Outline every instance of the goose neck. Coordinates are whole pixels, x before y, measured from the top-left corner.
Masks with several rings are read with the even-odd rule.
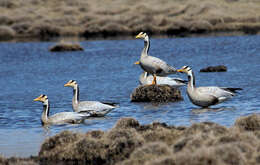
[[[148,54],[150,46],[150,42],[148,37],[147,36],[144,40],[144,47],[142,53],[142,57],[148,56]]]
[[[188,73],[188,87],[192,89],[192,90],[196,87],[195,84],[195,77],[193,72],[189,72],[191,73]]]
[[[41,118],[42,124],[47,123],[48,122],[48,118],[50,109],[50,104],[48,100],[47,101],[43,103],[43,110]]]

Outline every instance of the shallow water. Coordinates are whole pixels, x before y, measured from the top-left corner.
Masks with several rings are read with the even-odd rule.
[[[143,40],[122,40],[88,41],[80,42],[86,51],[80,52],[54,53],[47,50],[54,42],[0,43],[0,73],[1,79],[0,84],[1,88],[0,99],[0,153],[5,156],[22,156],[37,155],[41,144],[46,138],[67,129],[80,132],[99,129],[106,130],[112,127],[120,117],[133,117],[143,124],[155,121],[164,122],[170,125],[190,125],[196,122],[209,121],[216,122],[222,125],[231,126],[237,117],[259,112],[260,103],[260,82],[260,74],[258,73],[260,65],[260,36],[240,36],[238,37],[210,37],[155,39],[151,39],[150,54],[161,58],[177,68],[187,65],[192,67],[196,77],[196,85],[201,86],[212,85],[244,88],[239,95],[224,103],[213,107],[215,109],[203,110],[199,109],[188,100],[185,91],[185,87],[181,89],[185,101],[158,105],[154,105],[147,103],[131,103],[129,95],[138,84],[138,78],[142,71],[140,67],[132,64],[139,59],[143,44]],[[40,117],[42,110],[42,103],[32,101],[41,94],[47,94],[51,104],[50,114],[65,111],[71,111],[72,88],[62,87],[69,79],[76,79],[80,87],[80,100],[94,100],[120,102],[120,108],[115,109],[104,118],[87,119],[84,124],[78,125],[53,126],[47,129],[41,126]],[[225,64],[228,68],[228,72],[216,73],[199,73],[200,69],[207,66]],[[187,79],[185,75],[179,74],[172,76]]]

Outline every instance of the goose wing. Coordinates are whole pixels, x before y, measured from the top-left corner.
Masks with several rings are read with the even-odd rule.
[[[158,77],[157,75],[157,83],[160,84],[166,84],[174,87],[178,87],[186,85],[185,82],[186,81],[178,78],[164,77]]]
[[[85,112],[90,114],[90,116],[101,116],[107,114],[111,110],[117,107],[118,106],[114,103],[103,102],[95,101],[82,101],[81,103],[80,101],[78,108],[78,112],[82,113],[86,113]]]
[[[210,95],[216,97],[219,101],[223,101],[234,96],[234,93],[231,92],[227,90],[222,89],[224,88],[213,86],[209,86],[211,87],[199,87],[195,90],[198,90],[196,91],[203,95]]]
[[[60,124],[65,123],[78,123],[82,121],[84,119],[90,116],[89,114],[81,114],[74,112],[60,112],[62,113],[57,113],[49,117],[50,124],[51,123],[56,123]]]
[[[174,87],[178,87],[183,86],[187,83],[187,81],[179,78],[165,77],[163,77],[157,76],[157,84],[162,85],[169,85]],[[148,72],[143,72],[140,76],[139,81],[141,85],[147,85],[152,84],[153,78],[153,76],[152,75],[147,73]]]
[[[160,76],[167,76],[165,75],[176,73],[176,69],[173,67],[169,65],[164,61],[156,57],[150,56],[145,57],[143,60],[141,58],[140,62],[141,60],[141,65],[145,66],[144,67],[144,68],[148,68],[148,69],[152,70],[153,73],[155,73]]]

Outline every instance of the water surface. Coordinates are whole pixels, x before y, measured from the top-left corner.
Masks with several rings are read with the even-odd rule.
[[[40,147],[45,138],[56,134],[64,130],[71,130],[81,132],[98,129],[106,130],[112,127],[120,117],[133,117],[143,124],[150,123],[154,121],[164,122],[170,125],[190,125],[196,122],[211,121],[227,126],[231,126],[237,117],[259,112],[260,76],[258,72],[260,65],[260,36],[240,36],[238,37],[209,37],[187,38],[151,39],[150,55],[156,56],[166,61],[177,68],[187,65],[191,66],[196,76],[196,85],[201,86],[212,85],[244,88],[242,92],[231,100],[216,106],[211,110],[200,110],[188,100],[185,92],[186,88],[181,89],[185,101],[160,105],[154,105],[147,103],[131,103],[129,95],[138,84],[138,78],[142,71],[140,67],[132,64],[139,59],[143,44],[143,40],[117,40],[95,41],[84,41],[80,43],[85,50],[80,52],[52,53],[47,49],[55,43],[51,42],[0,43],[0,73],[1,79],[0,84],[1,88],[0,99],[0,153],[6,156],[22,156],[37,155]],[[72,111],[71,102],[73,89],[62,86],[70,79],[77,80],[80,88],[80,100],[94,100],[120,102],[120,108],[116,109],[103,118],[86,120],[84,124],[78,125],[55,126],[45,129],[41,126],[40,117],[42,110],[42,103],[32,101],[41,94],[47,94],[51,104],[50,114],[66,111]],[[228,66],[228,72],[214,73],[199,73],[200,68],[219,64]],[[179,74],[173,76],[187,79],[186,75]]]

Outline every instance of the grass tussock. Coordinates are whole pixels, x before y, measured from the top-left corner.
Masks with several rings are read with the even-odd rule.
[[[204,68],[200,69],[200,72],[226,72],[227,71],[227,67],[223,65],[219,65],[217,66],[211,66]]]
[[[8,40],[14,38],[15,34],[15,31],[11,28],[7,26],[0,26],[0,40]]]
[[[58,43],[53,46],[49,48],[49,51],[53,52],[57,52],[70,51],[82,51],[84,50],[80,45],[79,43],[72,43],[61,41],[63,42]]]
[[[260,149],[260,132],[258,128],[259,120],[259,114],[255,114],[237,119],[235,125],[229,128],[210,122],[198,123],[194,124],[189,127],[179,127],[169,126],[164,123],[154,123],[146,125],[142,125],[134,119],[130,118],[123,118],[119,120],[113,128],[107,131],[90,131],[85,134],[79,133],[73,133],[69,131],[65,131],[45,140],[37,157],[25,158],[5,158],[0,156],[0,163],[5,164],[68,164],[89,164],[110,165],[114,164],[133,165],[234,165],[232,164],[241,165],[247,164],[250,165],[256,165],[260,163],[260,159],[259,155]]]
[[[17,34],[17,36],[26,36],[53,37],[61,35],[65,35],[70,32],[62,33],[63,29],[71,29],[70,34],[76,36],[94,37],[107,36],[132,35],[142,31],[150,32],[152,34],[182,35],[197,34],[202,34],[214,32],[225,32],[236,31],[248,34],[257,34],[260,30],[260,2],[253,0],[243,1],[245,0],[219,0],[215,1],[207,0],[199,1],[195,0],[175,1],[170,1],[166,0],[162,2],[152,0],[148,3],[144,0],[137,1],[103,0],[98,1],[92,0],[87,1],[79,0],[74,1],[62,0],[47,0],[43,1],[39,0],[31,0],[23,1],[9,0],[0,2],[0,7],[1,11],[4,15],[0,15],[1,25],[13,26],[18,23],[27,23],[33,31],[25,30]],[[50,30],[50,25],[59,29],[60,33],[54,32],[52,27]],[[48,32],[38,32],[48,28]],[[48,24],[46,28],[46,19]]]
[[[168,85],[146,85],[142,86],[138,86],[137,88],[135,88],[130,97],[132,102],[173,102],[183,100],[180,90],[176,88],[174,88]]]

